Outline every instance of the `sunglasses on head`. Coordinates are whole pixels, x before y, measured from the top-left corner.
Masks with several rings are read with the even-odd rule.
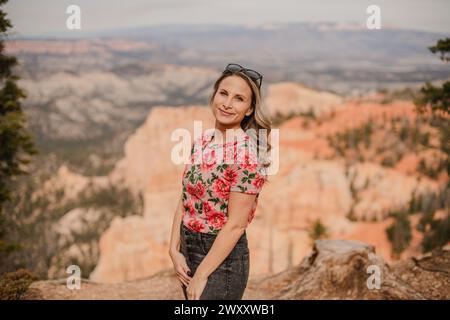
[[[229,63],[226,67],[223,73],[229,72],[234,73],[238,72],[242,72],[254,81],[257,85],[260,90],[260,88],[262,83],[262,79],[263,77],[261,74],[254,70],[242,67],[241,65],[233,63]]]

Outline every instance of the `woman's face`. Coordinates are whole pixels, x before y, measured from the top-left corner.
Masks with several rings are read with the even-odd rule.
[[[224,129],[233,128],[239,128],[241,122],[246,115],[250,115],[253,111],[251,107],[252,93],[251,89],[245,80],[238,76],[234,75],[226,77],[222,80],[214,97],[212,104],[212,110],[218,126]]]

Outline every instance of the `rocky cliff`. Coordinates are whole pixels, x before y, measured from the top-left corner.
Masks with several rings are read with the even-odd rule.
[[[389,214],[409,207],[414,197],[435,193],[448,177],[442,175],[433,179],[416,170],[420,160],[426,159],[427,163],[439,158],[438,154],[415,148],[401,133],[420,129],[430,133],[430,141],[436,140],[435,132],[423,125],[417,124],[413,104],[404,100],[387,103],[371,100],[346,100],[334,94],[319,92],[290,83],[282,83],[270,88],[267,103],[270,110],[277,110],[278,114],[289,116],[294,107],[302,102],[303,112],[313,111],[313,115],[295,115],[279,125],[280,139],[279,143],[280,167],[277,173],[269,177],[269,182],[262,191],[256,215],[248,230],[249,244],[253,266],[251,270],[252,276],[278,273],[300,263],[312,246],[311,230],[318,220],[322,223],[329,238],[360,241],[374,246],[381,257],[388,262],[392,261],[391,246],[386,235],[386,229],[395,220]],[[186,128],[193,135],[193,121],[201,121],[203,129],[214,127],[211,111],[206,106],[195,105],[182,107],[159,106],[152,108],[145,121],[127,140],[124,146],[124,156],[108,175],[87,178],[73,173],[64,167],[43,188],[63,188],[67,197],[74,197],[89,186],[102,188],[106,185],[119,185],[143,196],[144,208],[142,215],[115,218],[99,241],[99,260],[89,279],[97,282],[114,283],[148,277],[172,265],[167,253],[172,219],[181,190],[181,176],[183,165],[176,165],[171,160],[171,149],[178,142],[170,141],[171,133],[177,128]],[[412,239],[408,248],[401,254],[401,258],[420,254],[422,234],[415,229],[421,218],[419,212],[411,215]],[[77,216],[86,216],[78,211]]]

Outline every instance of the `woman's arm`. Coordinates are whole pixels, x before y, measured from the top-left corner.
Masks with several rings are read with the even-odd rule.
[[[201,279],[207,279],[212,272],[220,265],[231,252],[244,232],[248,224],[248,216],[257,195],[238,192],[230,192],[230,196],[228,206],[228,219],[226,223],[219,232],[211,248],[206,256],[202,261],[198,267],[195,276]]]
[[[175,212],[172,226],[171,237],[169,247],[169,254],[172,255],[172,253],[176,252],[180,250],[180,229],[182,221],[182,196],[180,196],[180,200],[179,201]]]
[[[181,283],[187,287],[191,279],[190,270],[186,262],[186,258],[180,250],[180,228],[181,226],[183,213],[182,208],[182,196],[181,196],[175,213],[172,227],[171,238],[169,246],[169,254],[171,258],[174,265],[174,268]]]

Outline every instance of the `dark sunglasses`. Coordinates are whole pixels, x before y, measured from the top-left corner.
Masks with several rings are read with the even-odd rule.
[[[229,63],[231,64],[228,64],[223,72],[223,73],[230,72],[234,73],[243,71],[242,72],[254,81],[257,85],[260,90],[260,88],[262,83],[262,79],[263,77],[261,74],[254,70],[242,67],[241,65],[233,63]]]

